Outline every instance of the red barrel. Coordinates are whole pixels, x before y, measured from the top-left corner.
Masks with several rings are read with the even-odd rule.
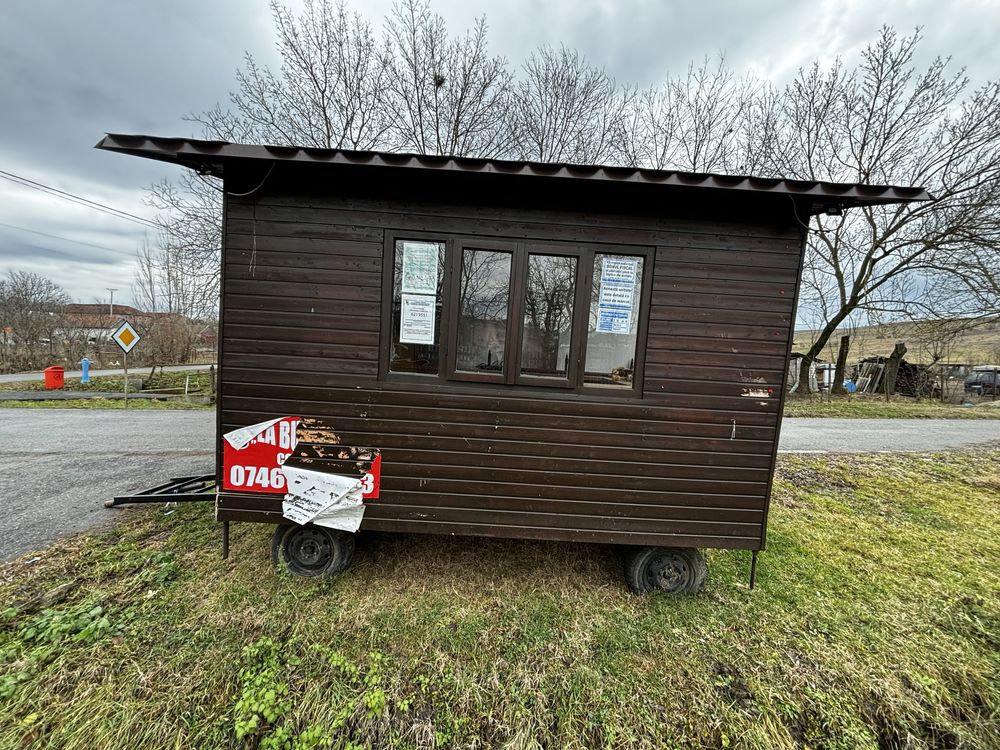
[[[52,366],[44,370],[44,380],[46,389],[60,389],[64,387],[64,367]]]

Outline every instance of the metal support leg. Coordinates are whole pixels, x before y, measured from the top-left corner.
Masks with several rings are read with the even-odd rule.
[[[757,566],[758,550],[752,550],[751,569],[749,587],[752,591],[755,587]]]
[[[222,556],[224,560],[227,560],[229,556],[229,521],[223,521],[222,534]]]

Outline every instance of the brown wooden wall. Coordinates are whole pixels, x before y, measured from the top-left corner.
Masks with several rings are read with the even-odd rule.
[[[496,176],[402,175],[392,180],[358,171],[347,176],[316,168],[274,177],[255,196],[226,199],[220,387],[222,431],[283,415],[317,416],[331,424],[348,444],[378,447],[383,453],[381,498],[368,505],[363,528],[371,529],[669,545],[761,548],[804,237],[786,196],[765,199],[712,191],[586,185],[522,177],[517,184]],[[418,384],[380,379],[379,364],[383,244],[387,229],[505,238],[636,245],[656,248],[642,398],[620,398],[474,383]],[[280,520],[280,497],[222,497],[219,519]]]

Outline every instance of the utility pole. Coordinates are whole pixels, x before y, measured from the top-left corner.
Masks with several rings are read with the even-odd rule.
[[[110,293],[109,316],[113,316],[113,307],[114,293],[119,290],[116,288],[106,288]]]

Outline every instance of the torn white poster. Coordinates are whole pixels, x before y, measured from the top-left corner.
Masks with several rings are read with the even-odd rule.
[[[299,525],[308,523],[355,532],[360,525],[364,512],[361,479],[286,466],[281,469],[286,479],[288,491],[282,504],[283,516]]]
[[[403,242],[401,289],[402,294],[414,294],[437,295],[438,270],[439,245],[435,243]]]
[[[436,307],[436,297],[424,295],[403,293],[401,301],[399,339],[400,343],[435,344],[434,336]]]
[[[224,434],[224,438],[231,446],[237,450],[241,450],[247,446],[251,440],[259,435],[283,419],[284,417],[274,419],[241,428],[232,431]]]

